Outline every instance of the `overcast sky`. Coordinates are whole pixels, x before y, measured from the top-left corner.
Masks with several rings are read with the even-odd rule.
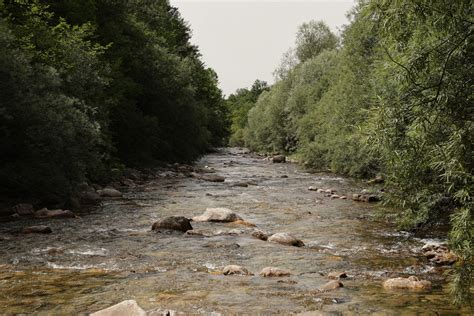
[[[284,52],[294,45],[295,35],[298,26],[304,22],[311,20],[324,20],[335,33],[342,25],[347,23],[346,13],[354,4],[354,0],[301,0],[297,1],[255,0],[170,0],[172,5],[178,7],[182,15],[190,24],[193,33],[192,42],[199,46],[205,64],[214,69],[218,74],[221,88],[227,96],[238,88],[249,87],[257,79],[273,82],[273,71],[277,67]]]

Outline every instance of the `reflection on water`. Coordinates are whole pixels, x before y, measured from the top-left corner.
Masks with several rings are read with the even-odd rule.
[[[17,235],[11,232],[31,223],[27,218],[0,226],[0,305],[3,313],[71,314],[95,311],[126,299],[135,299],[144,309],[165,308],[188,313],[215,312],[228,313],[291,313],[318,311],[341,313],[416,314],[444,313],[452,315],[473,313],[469,306],[459,307],[451,306],[445,274],[447,270],[429,265],[418,252],[425,240],[415,238],[404,232],[397,232],[383,223],[374,220],[377,206],[336,199],[332,200],[306,188],[312,186],[335,189],[340,194],[348,195],[361,189],[359,184],[347,179],[328,175],[306,173],[293,164],[274,164],[230,149],[203,158],[198,164],[213,168],[227,179],[224,183],[205,182],[170,172],[127,193],[124,199],[106,201],[102,206],[93,212],[74,219],[40,221],[54,229],[51,235]],[[263,241],[250,237],[251,228],[219,223],[193,223],[194,230],[207,231],[209,237],[175,234],[157,234],[150,231],[152,223],[162,217],[172,215],[197,216],[208,207],[229,207],[267,233],[288,232],[303,240],[307,246],[302,248],[289,247]],[[380,284],[388,277],[415,275],[433,281],[434,289],[424,292],[385,291]],[[326,274],[333,271],[345,271],[348,275],[343,288],[330,292],[314,294],[314,290],[327,281]],[[293,276],[282,278],[262,278],[257,274],[265,266],[274,266],[290,270]],[[229,263],[241,265],[254,272],[255,276],[224,276],[218,272]],[[251,181],[257,184],[246,187],[230,186],[236,181]]]

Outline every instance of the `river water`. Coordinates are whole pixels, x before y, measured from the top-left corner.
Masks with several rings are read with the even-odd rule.
[[[379,205],[330,198],[306,189],[310,186],[335,189],[340,194],[350,195],[361,190],[363,185],[348,179],[326,174],[309,174],[293,163],[275,164],[237,149],[226,149],[202,158],[197,165],[208,166],[227,179],[224,183],[211,183],[166,171],[145,184],[127,191],[123,198],[107,200],[94,211],[73,219],[40,220],[24,219],[0,224],[0,313],[7,314],[25,313],[67,315],[93,312],[127,299],[134,299],[146,310],[159,308],[175,310],[187,314],[211,313],[234,314],[287,314],[309,312],[334,314],[421,315],[457,315],[473,313],[472,308],[452,306],[446,274],[450,271],[431,266],[419,252],[427,240],[399,231],[376,218]],[[156,233],[151,231],[151,224],[162,217],[173,215],[195,216],[204,212],[207,207],[223,207],[230,208],[263,231],[270,233],[288,232],[303,240],[306,246],[301,248],[261,241],[250,236],[251,228],[223,223],[192,223],[195,230],[213,233],[220,231],[225,234],[211,237]],[[432,290],[417,292],[384,290],[381,284],[386,278],[411,275],[432,280]],[[345,271],[349,277],[343,280],[344,287],[330,292],[315,294],[314,290],[329,280],[325,276],[332,271]],[[54,232],[48,235],[21,235],[14,232],[30,224],[47,224]],[[293,276],[278,278],[262,278],[257,273],[267,265],[291,270]],[[255,273],[255,276],[223,276],[219,271],[228,264],[240,265]],[[234,187],[232,182],[250,181],[257,185]]]

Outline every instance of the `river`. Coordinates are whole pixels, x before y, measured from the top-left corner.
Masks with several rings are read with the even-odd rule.
[[[146,310],[158,308],[169,309],[189,314],[209,313],[236,314],[285,314],[315,311],[339,314],[369,314],[386,315],[437,314],[456,315],[473,313],[472,309],[451,306],[448,283],[441,268],[431,266],[419,251],[428,240],[399,231],[377,217],[380,205],[330,198],[306,188],[310,186],[335,189],[338,194],[350,195],[364,188],[363,183],[329,174],[311,174],[292,163],[275,164],[237,149],[225,149],[205,156],[196,165],[213,169],[227,180],[223,183],[208,182],[177,173],[165,171],[151,181],[126,191],[123,198],[105,200],[97,209],[77,218],[48,220],[22,219],[0,224],[0,313],[9,314],[24,313],[68,315],[93,312],[127,299],[134,299]],[[225,207],[231,209],[262,230],[269,233],[288,232],[304,241],[305,247],[298,248],[264,241],[251,237],[250,228],[229,223],[192,223],[194,230],[223,233],[209,237],[151,232],[151,225],[160,218],[172,215],[194,216],[202,214],[209,207]],[[382,283],[386,278],[413,275],[432,281],[433,287],[428,291],[389,291],[383,289]],[[341,282],[345,287],[316,295],[313,291],[328,281],[326,274],[334,271],[344,271],[349,276]],[[47,235],[22,235],[14,232],[30,224],[47,224],[54,232]],[[292,277],[264,278],[257,273],[266,266],[280,267],[292,272]],[[224,276],[219,272],[228,264],[240,265],[255,273],[255,276]],[[237,181],[249,181],[254,184],[247,187],[231,186]]]

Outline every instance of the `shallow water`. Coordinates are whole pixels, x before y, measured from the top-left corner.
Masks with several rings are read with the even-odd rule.
[[[212,183],[167,172],[145,185],[129,190],[122,199],[110,199],[94,211],[75,219],[35,220],[24,219],[0,225],[0,313],[73,314],[93,312],[126,299],[134,299],[145,309],[164,308],[191,314],[214,312],[226,314],[287,314],[314,311],[338,314],[419,315],[437,314],[448,315],[472,314],[472,308],[451,306],[446,275],[449,271],[431,266],[418,252],[425,240],[398,231],[374,218],[379,206],[346,200],[332,200],[319,193],[307,190],[308,186],[337,189],[338,195],[361,191],[361,184],[334,175],[309,174],[294,164],[274,164],[230,148],[218,153],[205,156],[198,165],[211,167],[227,178],[225,183]],[[267,233],[288,232],[303,240],[307,246],[302,248],[284,246],[255,239],[250,236],[251,229],[233,224],[211,223],[192,223],[195,230],[218,231],[242,230],[242,234],[207,237],[186,236],[182,234],[158,234],[150,231],[152,223],[164,216],[179,215],[190,217],[201,214],[208,207],[228,207]],[[432,280],[434,287],[428,291],[417,292],[384,290],[381,285],[385,278],[410,275]],[[329,280],[324,276],[331,271],[345,271],[350,278],[343,280],[344,288],[314,295],[314,290]],[[45,223],[54,230],[51,235],[20,235],[13,232],[31,223]],[[274,266],[290,270],[294,275],[282,278],[261,278],[257,273],[266,266]],[[256,276],[224,276],[218,272],[228,264],[243,265]],[[245,188],[230,186],[233,181],[254,180],[258,185]]]

